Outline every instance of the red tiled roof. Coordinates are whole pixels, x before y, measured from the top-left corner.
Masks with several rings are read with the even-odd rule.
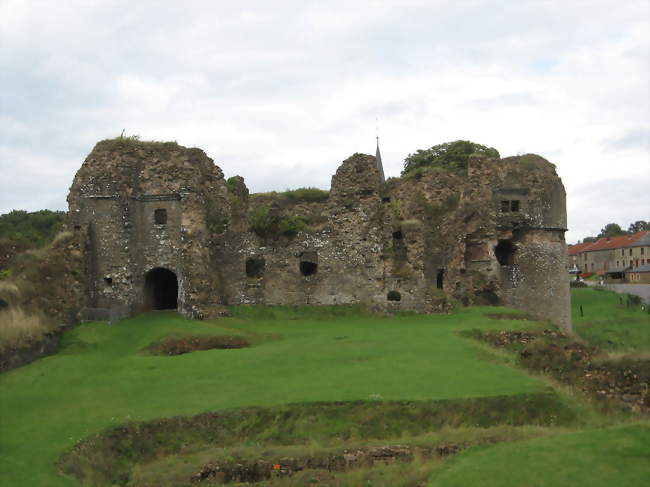
[[[595,242],[586,242],[582,243],[576,244],[568,246],[568,253],[571,257],[571,255],[575,255],[582,252],[583,251]]]
[[[589,243],[583,243],[575,245],[569,247],[569,255],[574,255],[583,252],[587,252],[603,250],[608,250],[625,248],[631,245],[639,239],[650,233],[649,231],[641,231],[634,234],[611,237],[605,237],[601,238],[595,242]]]

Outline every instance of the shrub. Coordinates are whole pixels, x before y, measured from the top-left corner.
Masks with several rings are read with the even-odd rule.
[[[223,233],[226,229],[229,223],[227,218],[217,214],[209,214],[207,221],[207,228],[210,234],[219,234]]]
[[[59,230],[64,220],[65,213],[61,211],[42,210],[31,213],[23,210],[15,210],[6,214],[0,215],[0,238],[22,243],[31,248],[43,246],[51,242]]]
[[[640,306],[643,302],[641,297],[637,295],[627,293],[626,296],[627,302],[632,306]]]
[[[329,197],[329,191],[323,190],[313,187],[304,187],[293,190],[288,190],[282,193],[282,195],[291,201],[297,202],[301,201],[306,202],[316,202],[323,201]]]
[[[26,347],[31,343],[41,338],[52,329],[46,320],[39,315],[33,314],[28,314],[21,309],[16,307],[6,307],[0,310],[0,351],[11,349],[16,349]]]
[[[289,216],[281,218],[278,225],[278,229],[281,234],[290,237],[295,236],[299,232],[303,230],[306,226],[306,225],[302,217],[296,216]]]
[[[277,238],[280,236],[294,237],[299,232],[303,230],[306,226],[304,219],[298,216],[285,216],[281,217],[272,215],[270,209],[265,206],[261,206],[252,210],[249,216],[249,223],[253,231],[259,236],[263,238]]]
[[[463,170],[467,168],[467,162],[470,156],[474,154],[478,154],[494,158],[500,157],[499,152],[494,148],[481,145],[470,141],[462,140],[458,140],[433,146],[425,150],[418,150],[414,153],[407,156],[404,161],[404,167],[402,175],[405,175],[420,168],[429,167],[438,167],[446,170],[457,171]]]
[[[261,206],[252,210],[249,216],[249,223],[252,229],[258,236],[263,237],[270,236],[274,222],[269,208],[265,206]]]
[[[589,286],[585,283],[581,281],[572,281],[574,280],[570,281],[570,288],[585,288]]]
[[[237,192],[237,191],[243,183],[243,178],[240,176],[232,176],[226,180],[226,186],[229,192],[233,193]]]

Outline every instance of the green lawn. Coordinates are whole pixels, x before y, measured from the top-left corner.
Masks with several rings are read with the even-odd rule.
[[[625,296],[609,291],[577,288],[572,290],[572,317],[574,328],[577,334],[597,347],[616,352],[650,352],[650,314],[641,310],[639,306],[632,308],[627,308]],[[582,306],[584,316],[580,316],[580,306]]]
[[[77,480],[59,475],[55,463],[80,440],[122,423],[235,408],[276,407],[298,403],[328,403],[346,401],[423,401],[516,395],[549,391],[547,384],[507,365],[513,361],[455,333],[467,329],[495,330],[542,326],[536,322],[488,319],[483,314],[510,311],[492,308],[467,308],[450,315],[373,317],[348,308],[304,308],[298,311],[284,308],[244,307],[234,308],[235,317],[203,322],[186,320],[171,312],[151,313],[110,325],[96,323],[82,325],[66,333],[61,352],[0,376],[0,486],[78,486]],[[550,434],[542,438],[470,448],[434,472],[430,486],[474,485],[497,486],[642,485],[646,475],[650,475],[650,430],[647,423],[566,434],[566,428],[508,430],[500,441]],[[618,305],[618,295],[585,289],[572,290],[574,324],[580,336],[615,351],[650,351],[650,316]],[[243,334],[254,342],[253,348],[206,351],[171,357],[148,355],[140,351],[167,336]],[[458,432],[458,441],[492,433],[473,424],[475,431]],[[615,421],[600,416],[596,424],[610,424]],[[440,440],[453,438],[454,432],[446,429]],[[338,417],[327,416],[324,429]],[[587,419],[572,429],[586,427]],[[578,316],[581,304],[586,316]],[[307,413],[302,420],[312,421]]]
[[[574,487],[578,486],[599,487],[637,487],[648,484],[650,477],[650,425],[640,425],[596,430],[501,444],[495,446],[475,448],[462,453],[447,466],[434,473],[428,487],[461,487],[470,486],[493,487]]]
[[[312,310],[313,319],[296,319],[299,315],[281,311],[275,319],[268,318],[269,310],[239,309],[236,317],[209,322],[187,321],[172,313],[152,313],[114,324],[84,324],[66,334],[62,352],[0,376],[0,469],[3,485],[72,486],[77,482],[57,475],[55,461],[82,438],[123,422],[230,408],[277,405],[300,402],[368,400],[424,400],[504,395],[545,391],[544,383],[499,363],[487,361],[479,347],[454,333],[460,329],[530,326],[530,322],[487,320],[479,308],[463,310],[454,315],[408,316],[385,318],[348,314],[343,311]],[[139,350],[168,334],[247,334],[259,343],[248,349],[207,351],[172,357],[144,355]]]

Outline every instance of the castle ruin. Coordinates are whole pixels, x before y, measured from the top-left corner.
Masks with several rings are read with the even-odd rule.
[[[355,154],[342,163],[332,178],[329,195],[320,201],[286,197],[283,193],[250,194],[240,176],[225,180],[222,172],[202,150],[169,143],[153,143],[118,139],[99,142],[76,174],[69,196],[69,225],[82,242],[84,316],[88,319],[112,319],[130,316],[143,310],[176,308],[184,317],[199,318],[211,316],[231,304],[314,305],[361,304],[374,311],[446,312],[455,304],[500,304],[524,310],[538,318],[547,319],[570,330],[569,292],[565,269],[567,260],[565,190],[552,164],[539,156],[527,155],[500,159],[473,156],[465,173],[434,169],[384,181],[380,156]]]

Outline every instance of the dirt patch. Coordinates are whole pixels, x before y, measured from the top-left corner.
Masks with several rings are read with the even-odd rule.
[[[529,315],[525,313],[489,313],[484,315],[490,319],[501,320],[518,320],[537,321],[536,319]]]
[[[151,345],[145,349],[149,354],[172,356],[184,354],[199,351],[215,349],[237,349],[250,347],[251,343],[247,338],[239,336],[203,336],[199,335],[165,340]]]
[[[327,455],[307,457],[287,457],[271,459],[242,460],[232,460],[208,463],[197,473],[190,478],[191,482],[215,481],[222,483],[240,483],[244,482],[253,483],[268,480],[274,477],[288,477],[305,470],[332,472],[340,472],[359,468],[410,462],[416,457],[429,458],[433,456],[446,457],[457,453],[465,447],[458,445],[449,445],[445,444],[434,448],[416,447],[405,445],[394,445],[363,449],[344,450],[340,452]]]
[[[0,373],[8,371],[21,366],[26,365],[40,358],[54,354],[58,351],[62,335],[62,329],[47,333],[39,339],[29,343],[24,347],[13,349],[14,348],[0,350]]]
[[[520,331],[472,332],[472,336],[495,347],[502,347],[519,352],[519,363],[527,369],[537,372],[547,374],[560,381],[576,387],[595,398],[611,400],[627,409],[644,414],[650,413],[650,360],[641,358],[609,358],[606,353],[595,347],[572,341],[565,335],[554,330],[545,330],[541,332]]]

